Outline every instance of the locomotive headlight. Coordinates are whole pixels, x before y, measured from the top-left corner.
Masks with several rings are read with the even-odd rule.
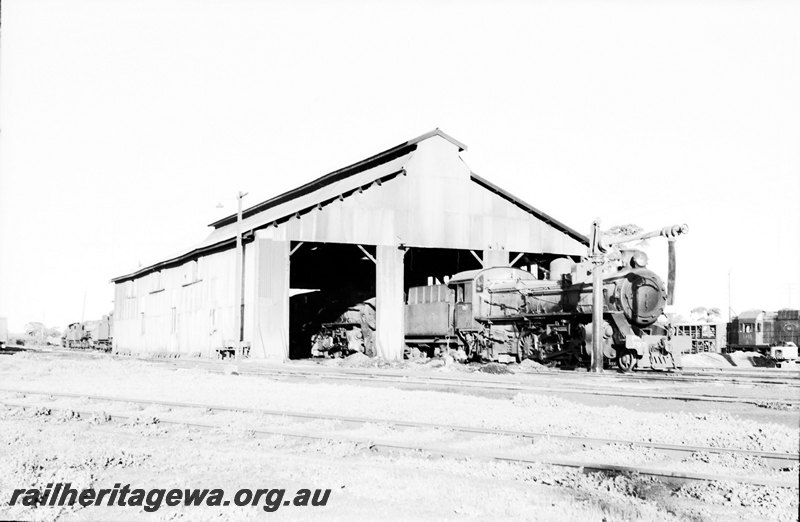
[[[647,255],[642,251],[636,251],[631,259],[631,263],[632,267],[637,268],[642,268],[646,267],[648,260]]]

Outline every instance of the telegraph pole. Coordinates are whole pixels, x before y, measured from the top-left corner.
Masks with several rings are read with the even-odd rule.
[[[603,362],[602,339],[603,309],[604,305],[603,298],[603,282],[602,273],[605,249],[602,244],[602,233],[600,229],[600,220],[595,220],[592,225],[590,248],[589,256],[593,265],[593,277],[592,290],[593,294],[592,345],[590,371],[596,373],[602,372]]]
[[[237,195],[237,199],[236,244],[235,289],[234,303],[235,303],[235,341],[236,359],[242,358],[243,324],[243,311],[244,305],[243,300],[244,288],[243,251],[241,226],[242,216],[242,199],[248,194],[243,192],[239,191]]]
[[[727,314],[729,324],[731,321],[732,316],[731,297],[731,270],[729,267],[728,274],[728,314]]]

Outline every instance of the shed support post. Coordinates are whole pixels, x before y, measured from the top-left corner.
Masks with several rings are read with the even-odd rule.
[[[484,268],[500,266],[509,266],[509,252],[506,250],[484,249],[483,252],[483,264]]]
[[[402,360],[404,348],[404,251],[395,246],[376,246],[376,325],[377,355],[385,360],[394,361]]]
[[[290,242],[267,239],[256,237],[253,243],[254,253],[254,293],[252,317],[253,324],[250,356],[254,358],[264,358],[283,362],[289,358],[289,286],[290,264]]]

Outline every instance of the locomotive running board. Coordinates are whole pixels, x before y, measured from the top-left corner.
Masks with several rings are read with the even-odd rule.
[[[475,319],[477,322],[481,322],[493,324],[503,324],[516,322],[522,320],[543,320],[556,318],[560,319],[565,318],[572,318],[577,314],[564,312],[553,312],[555,313],[543,314],[521,314],[490,318],[485,316],[476,316]]]

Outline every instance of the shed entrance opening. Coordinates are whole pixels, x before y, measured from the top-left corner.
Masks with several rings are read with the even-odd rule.
[[[345,356],[359,351],[371,356],[375,353],[375,264],[370,258],[375,256],[374,247],[363,247],[366,251],[352,244],[308,243],[292,242],[290,285],[290,359],[301,359],[316,356]]]

